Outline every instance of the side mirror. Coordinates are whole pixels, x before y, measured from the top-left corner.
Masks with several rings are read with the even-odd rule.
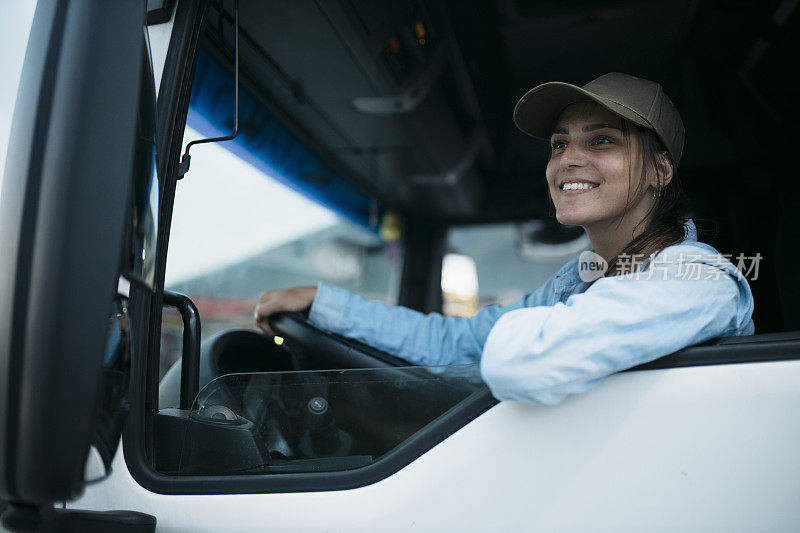
[[[102,419],[104,355],[110,306],[118,286],[137,149],[141,97],[152,84],[144,67],[148,64],[142,24],[145,2],[61,1],[37,3],[16,101],[0,202],[0,396],[0,496],[40,518],[39,510],[78,496],[85,486],[84,470],[92,436]],[[119,442],[107,442],[107,449],[116,451]]]

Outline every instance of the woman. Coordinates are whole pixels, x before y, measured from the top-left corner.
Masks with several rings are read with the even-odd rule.
[[[576,257],[534,292],[507,306],[487,306],[470,318],[446,317],[373,302],[327,284],[263,292],[256,308],[256,325],[271,334],[267,318],[276,312],[310,309],[309,320],[320,328],[351,337],[420,365],[437,365],[480,362],[482,376],[497,399],[556,404],[569,394],[587,391],[603,377],[715,337],[753,334],[753,297],[742,273],[707,244],[698,242],[694,223],[686,216],[684,198],[675,172],[682,153],[684,133],[681,117],[658,84],[616,72],[599,77],[581,88],[556,81],[535,87],[521,98],[514,111],[515,124],[531,136],[551,140],[551,155],[545,172],[549,192],[559,223],[584,227],[599,261],[609,266],[599,279]]]

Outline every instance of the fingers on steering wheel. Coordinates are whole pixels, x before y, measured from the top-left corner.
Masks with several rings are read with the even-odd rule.
[[[255,323],[256,327],[257,327],[266,333],[271,336],[275,336],[277,335],[272,329],[269,325],[267,318],[256,318]]]
[[[274,296],[274,291],[267,291],[262,293],[255,310],[254,317],[256,326],[269,335],[275,336],[278,334],[269,326],[269,317],[275,314],[286,310],[286,307],[278,300],[270,297]]]
[[[273,295],[274,291],[270,290],[268,291],[262,291],[259,296],[258,303],[263,303],[269,300]]]

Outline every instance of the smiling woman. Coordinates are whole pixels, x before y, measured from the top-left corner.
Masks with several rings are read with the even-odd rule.
[[[531,136],[551,140],[551,153],[545,177],[559,223],[584,227],[598,261],[571,260],[537,290],[506,306],[489,305],[470,318],[446,317],[373,302],[328,285],[264,292],[256,308],[256,325],[270,333],[269,317],[278,312],[310,309],[309,318],[313,325],[363,342],[419,365],[441,365],[480,362],[482,376],[496,398],[554,405],[570,394],[587,391],[607,375],[653,360],[680,349],[715,337],[753,334],[753,300],[748,283],[740,271],[712,247],[697,241],[696,229],[688,214],[676,171],[682,155],[684,134],[681,117],[658,83],[619,73],[603,75],[583,87],[557,82],[542,84],[523,95],[513,113],[517,126]],[[581,265],[610,265],[584,272]]]
[[[518,103],[515,118],[519,128],[535,137],[551,139],[551,153],[546,172],[550,197],[556,208],[556,217],[562,224],[583,226],[596,252],[608,261],[607,276],[620,272],[620,257],[648,257],[683,240],[683,226],[689,218],[688,202],[683,193],[677,171],[683,148],[684,130],[680,114],[657,83],[619,73],[609,73],[580,88],[558,82],[543,84],[528,92]]]
[[[647,257],[681,241],[684,235],[683,226],[689,217],[688,202],[682,190],[672,157],[653,131],[630,123],[595,102],[577,102],[565,107],[551,136],[551,155],[547,167],[548,192],[555,208],[558,221],[566,225],[582,226],[593,243],[595,251],[608,261],[607,276],[620,272],[620,257]]]

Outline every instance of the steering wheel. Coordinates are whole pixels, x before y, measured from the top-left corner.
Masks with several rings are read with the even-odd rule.
[[[270,317],[269,322],[274,331],[278,333],[305,351],[318,354],[328,359],[339,368],[386,368],[402,366],[416,366],[406,361],[351,339],[328,333],[312,325],[305,316],[299,313],[280,313]]]
[[[417,366],[399,358],[353,340],[326,332],[312,325],[304,315],[297,313],[281,313],[270,318],[271,327],[282,336],[290,346],[296,346],[300,352],[326,360],[330,369],[383,368]],[[271,338],[262,332],[249,329],[231,329],[217,333],[203,343],[200,354],[199,387],[203,387],[223,374],[246,372],[264,372],[292,369],[293,364],[289,354],[279,350],[281,354],[273,352],[273,357],[268,361],[264,359],[264,351],[275,346]],[[159,405],[177,405],[181,383],[182,363],[180,358],[166,373],[159,385]]]

